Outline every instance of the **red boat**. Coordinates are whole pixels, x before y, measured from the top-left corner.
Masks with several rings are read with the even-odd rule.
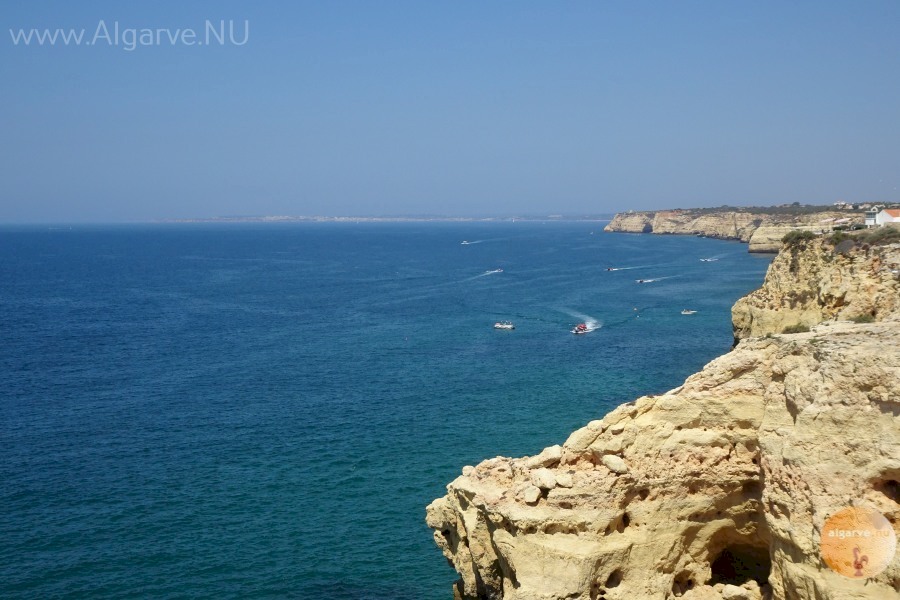
[[[581,334],[585,334],[591,331],[585,323],[580,323],[575,326],[571,333],[578,335]]]

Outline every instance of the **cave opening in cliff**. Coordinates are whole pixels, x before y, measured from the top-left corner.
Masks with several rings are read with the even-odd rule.
[[[900,504],[900,482],[896,479],[883,479],[876,482],[874,488],[889,498],[894,502]]]
[[[767,582],[771,568],[771,561],[767,547],[742,544],[736,544],[724,548],[711,563],[712,578],[711,582],[712,586],[718,583],[740,585],[750,580],[756,581],[760,586]]]

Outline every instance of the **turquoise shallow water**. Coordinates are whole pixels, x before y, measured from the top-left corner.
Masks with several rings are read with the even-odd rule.
[[[454,578],[423,523],[425,507],[464,466],[495,455],[531,455],[621,402],[670,388],[731,346],[730,305],[761,282],[769,260],[747,254],[745,245],[696,238],[603,234],[598,223],[352,224],[83,227],[61,230],[6,228],[0,234],[0,596],[7,598],[217,597],[224,598],[447,599]],[[603,326],[587,336],[572,336],[567,329],[588,318]],[[501,318],[516,321],[514,332],[494,331],[490,325]],[[635,278],[666,278],[640,286]],[[697,315],[681,316],[681,308],[697,309]],[[606,266],[635,268],[608,273]]]

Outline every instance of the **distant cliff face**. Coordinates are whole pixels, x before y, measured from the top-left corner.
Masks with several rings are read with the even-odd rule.
[[[652,233],[654,221],[656,216],[656,212],[630,212],[628,213],[619,213],[605,226],[604,231],[634,233]]]
[[[763,286],[737,302],[732,309],[734,333],[736,339],[783,332],[787,327],[812,326],[824,321],[836,319],[865,319],[880,320],[900,318],[900,281],[897,276],[900,265],[900,246],[853,246],[852,242],[845,248],[835,248],[821,239],[784,249],[773,261],[768,270]]]
[[[605,231],[612,232],[699,235],[715,238],[750,242],[753,235],[760,227],[781,226],[787,231],[793,226],[806,226],[823,230],[830,230],[833,220],[847,217],[847,213],[828,211],[824,211],[800,215],[759,213],[755,212],[727,211],[670,210],[666,211],[618,213],[605,228]],[[778,250],[770,244],[764,244],[761,239],[759,244],[749,249],[752,251],[773,252]],[[861,216],[855,216],[854,219],[861,220]]]
[[[757,217],[749,213],[721,212],[700,214],[689,211],[667,211],[620,213],[605,227],[605,231],[614,232],[703,235],[723,239],[731,239],[747,241],[752,232],[762,221]]]
[[[874,507],[895,524],[900,517],[900,379],[900,325],[896,303],[883,302],[878,323],[833,322],[804,333],[747,339],[667,394],[641,398],[572,433],[565,443],[524,459],[496,458],[466,469],[426,511],[437,544],[461,577],[455,587],[455,599],[661,600],[678,597],[688,600],[815,599],[826,600],[900,598],[900,560],[896,559],[884,572],[865,582],[839,576],[822,564],[818,544],[824,521],[831,514],[853,503]],[[867,289],[890,290],[881,273],[897,246],[829,260],[820,241],[780,254],[757,297],[780,297],[790,286],[781,273],[812,273],[811,268],[861,296],[844,295],[849,305],[861,306]],[[803,285],[815,289],[812,275]]]
[[[817,234],[822,233],[824,228],[821,224],[811,225],[763,225],[758,228],[752,233],[748,242],[748,252],[755,253],[776,253],[781,249],[783,237],[790,232],[796,230],[801,230],[810,231]]]

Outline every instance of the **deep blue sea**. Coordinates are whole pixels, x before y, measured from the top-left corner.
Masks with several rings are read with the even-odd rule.
[[[424,523],[424,509],[465,466],[496,455],[531,455],[626,400],[672,388],[731,345],[730,307],[737,298],[760,285],[769,259],[748,255],[746,245],[698,238],[602,233],[602,222],[511,223],[167,225],[0,229],[0,598],[255,598],[448,600],[454,578]],[[574,323],[594,320],[600,328],[583,337],[568,333]],[[514,320],[516,331],[494,331],[493,322]],[[660,279],[642,286],[634,279]]]

